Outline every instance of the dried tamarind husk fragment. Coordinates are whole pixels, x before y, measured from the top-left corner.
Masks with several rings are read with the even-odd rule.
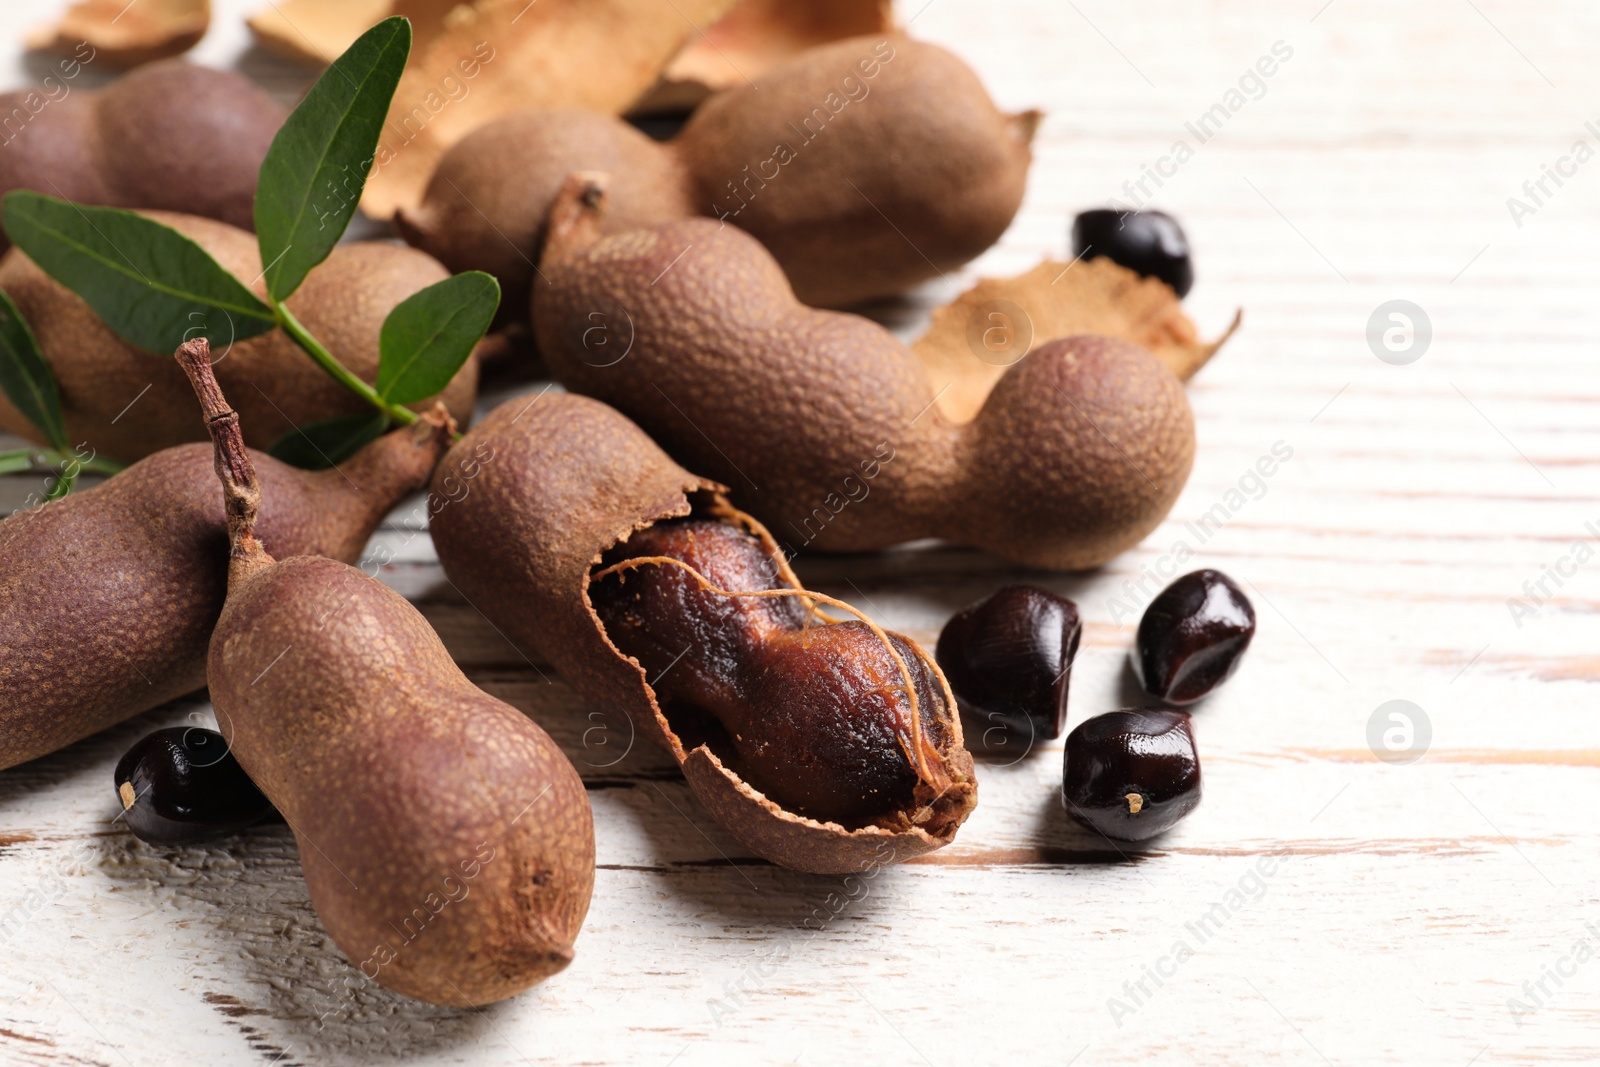
[[[955,422],[970,422],[1006,369],[1049,340],[1075,335],[1096,334],[1128,340],[1149,350],[1182,380],[1188,380],[1216,353],[1240,325],[1242,311],[1216,341],[1204,342],[1171,288],[1159,280],[1145,278],[1105,257],[1067,262],[1047,260],[1021,275],[1000,279],[982,279],[953,302],[935,311],[928,331],[910,346],[927,366],[943,412]]]
[[[893,32],[893,0],[816,0],[800,5],[787,0],[741,0],[717,22],[690,40],[665,69],[660,80],[634,109],[635,114],[656,114],[691,110],[712,93],[754,81],[767,70],[808,49],[846,38]]]
[[[496,118],[537,108],[568,107],[621,115],[639,99],[685,42],[724,13],[734,0],[538,0],[478,0],[451,9],[436,32],[417,41],[396,92],[360,206],[373,218],[388,219],[400,208],[416,208],[440,157],[469,133]]]
[[[76,54],[82,59],[81,46],[90,45],[93,57],[118,67],[129,67],[180,54],[195,46],[210,26],[210,0],[143,0],[139,4],[121,0],[84,0],[71,6],[58,22],[36,28],[27,38],[28,48]]]

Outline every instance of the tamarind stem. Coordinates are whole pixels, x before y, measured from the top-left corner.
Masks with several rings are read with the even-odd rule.
[[[575,171],[566,178],[550,210],[543,256],[553,260],[579,252],[599,239],[601,218],[604,212],[606,194],[610,179],[603,171]]]
[[[242,438],[238,414],[228,404],[213,371],[208,340],[203,337],[184,342],[175,352],[175,358],[188,377],[200,404],[208,431],[214,446],[215,468],[223,490],[230,548],[229,586],[234,587],[250,575],[274,562],[255,536],[254,528],[260,505],[260,491],[255,467]]]

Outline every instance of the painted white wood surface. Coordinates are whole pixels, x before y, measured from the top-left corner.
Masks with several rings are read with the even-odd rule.
[[[1517,226],[1506,201],[1571,150],[1600,112],[1600,10],[1578,0],[1519,6],[1504,0],[1000,3],[914,0],[912,32],[958,49],[1006,106],[1047,108],[1026,206],[1002,243],[970,269],[886,313],[909,333],[969,280],[1061,255],[1073,212],[1118,197],[1249,70],[1281,40],[1294,54],[1160,189],[1154,203],[1181,216],[1197,249],[1199,283],[1186,304],[1208,332],[1245,307],[1245,328],[1191,386],[1201,445],[1194,475],[1169,521],[1140,548],[1091,575],[1036,575],[954,549],[799,561],[802,577],[928,642],[951,611],[1008,580],[1034,580],[1076,598],[1088,625],[1073,684],[1072,720],[1126,703],[1132,622],[1113,618],[1122,589],[1187,536],[1197,558],[1251,584],[1261,630],[1240,675],[1196,713],[1208,793],[1178,831],[1124,863],[1059,813],[1060,742],[1011,765],[980,764],[981,804],[953,847],[872,879],[869,896],[837,911],[840,880],[791,874],[750,858],[701,812],[665,757],[627,740],[504,641],[442,581],[428,541],[393,524],[379,536],[399,552],[384,578],[417,601],[477,683],[525,709],[564,745],[591,785],[601,870],[575,964],[541,989],[486,1011],[430,1009],[358,983],[311,913],[288,832],[261,828],[226,846],[170,853],[143,847],[116,826],[110,768],[127,745],[152,727],[206,714],[202,699],[169,708],[0,777],[0,984],[0,1061],[22,1063],[846,1063],[1476,1063],[1599,1060],[1600,925],[1600,715],[1595,714],[1600,558],[1579,567],[1519,624],[1506,604],[1600,530],[1599,160],[1580,166]],[[1397,297],[1423,306],[1435,332],[1426,356],[1408,367],[1379,362],[1364,336],[1373,309]],[[1432,744],[1420,762],[1391,767],[1368,751],[1368,718],[1390,699],[1415,701],[1431,720]],[[293,89],[297,73],[246,49],[238,3],[219,3],[218,26],[196,54]],[[1280,440],[1294,455],[1203,546],[1185,531]],[[52,3],[0,6],[0,40],[11,42]],[[0,60],[5,85],[36,81],[44,69],[7,43]]]

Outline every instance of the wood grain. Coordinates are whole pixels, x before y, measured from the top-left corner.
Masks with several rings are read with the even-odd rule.
[[[1073,682],[1072,719],[1136,700],[1125,662],[1135,623],[1116,603],[1178,544],[1247,584],[1262,626],[1240,674],[1196,713],[1208,795],[1193,817],[1149,848],[1116,847],[1068,824],[1059,811],[1060,742],[1013,762],[980,762],[980,806],[951,848],[884,873],[854,900],[839,880],[788,873],[745,855],[695,805],[665,755],[627,743],[628,724],[581,705],[551,671],[511,647],[442,577],[426,540],[393,523],[378,537],[398,553],[384,578],[419,604],[474,680],[546,726],[582,770],[595,811],[600,865],[593,908],[571,969],[530,994],[483,1012],[426,1009],[356,980],[311,913],[288,832],[265,826],[224,847],[164,852],[139,845],[113,821],[112,763],[138,735],[207,708],[192,699],[0,776],[0,1060],[19,1063],[907,1063],[1465,1064],[1595,1061],[1600,965],[1572,954],[1600,940],[1600,716],[1595,715],[1600,558],[1581,566],[1520,620],[1506,605],[1600,526],[1600,363],[1596,359],[1600,162],[1585,163],[1517,227],[1505,201],[1590,134],[1600,76],[1592,55],[1600,14],[1592,5],[1331,0],[1038,4],[911,0],[899,9],[914,34],[951,45],[979,69],[1002,106],[1046,108],[1028,199],[1007,237],[977,264],[880,313],[912,337],[935,305],[983,275],[1015,274],[1064,251],[1071,215],[1123,192],[1280,40],[1294,53],[1158,191],[1153,203],[1180,216],[1196,249],[1198,282],[1185,307],[1207,337],[1245,308],[1245,326],[1190,385],[1201,441],[1194,474],[1170,519],[1137,550],[1088,575],[1033,575],[971,552],[928,546],[867,557],[802,557],[803,578],[928,642],[951,612],[1007,581],[1032,580],[1076,599],[1087,627]],[[1365,341],[1373,309],[1397,297],[1419,303],[1433,323],[1432,347],[1409,367],[1379,362]],[[1368,719],[1391,699],[1415,701],[1432,721],[1431,749],[1404,767],[1378,762],[1367,746]],[[1294,453],[1202,542],[1191,529],[1280,440]],[[248,5],[217,4],[217,33]],[[6,478],[10,502],[32,488]]]

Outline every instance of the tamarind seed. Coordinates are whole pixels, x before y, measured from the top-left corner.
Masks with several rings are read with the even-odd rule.
[[[1113,209],[1094,209],[1078,214],[1073,222],[1071,237],[1072,254],[1083,259],[1103,256],[1146,277],[1153,277],[1167,283],[1181,299],[1191,290],[1194,279],[1188,240],[1177,220],[1161,211],[1120,211]]]
[[[276,810],[234,758],[226,738],[216,731],[197,727],[173,727],[154,731],[135,743],[120,759],[114,772],[119,804],[128,827],[141,841],[156,845],[192,845],[230,836],[272,814]]]
[[[919,777],[910,761],[904,676],[883,641],[866,623],[809,621],[799,597],[736,597],[705,590],[687,570],[657,562],[607,575],[590,588],[591,601],[614,646],[639,662],[662,707],[687,748],[706,743],[752,785],[782,807],[813,819],[860,824],[909,805]],[[602,568],[632,559],[661,556],[687,563],[713,586],[731,593],[788,588],[756,538],[724,522],[691,518],[659,521],[615,548],[602,561]],[[923,736],[936,745],[948,741],[939,689],[923,659],[909,643],[891,634],[890,642],[912,678]]]
[[[934,654],[963,712],[974,720],[974,726],[986,745],[1000,747],[1059,737],[1066,721],[1071,668],[1081,639],[1082,625],[1075,603],[1037,586],[1012,584],[952,615],[940,633]]]
[[[1171,704],[1187,704],[1199,700],[1234,674],[1255,633],[1256,620],[1253,606],[1238,585],[1220,571],[1205,569],[1180,577],[1159,594],[1144,612],[1137,634],[1134,667],[1145,690]]]
[[[1064,757],[1063,802],[1070,817],[1110,838],[1140,842],[1168,830],[1197,806],[1202,796],[1200,763],[1193,738],[1189,713],[1172,709],[1133,708],[1104,713],[1080,724],[1068,735]]]

